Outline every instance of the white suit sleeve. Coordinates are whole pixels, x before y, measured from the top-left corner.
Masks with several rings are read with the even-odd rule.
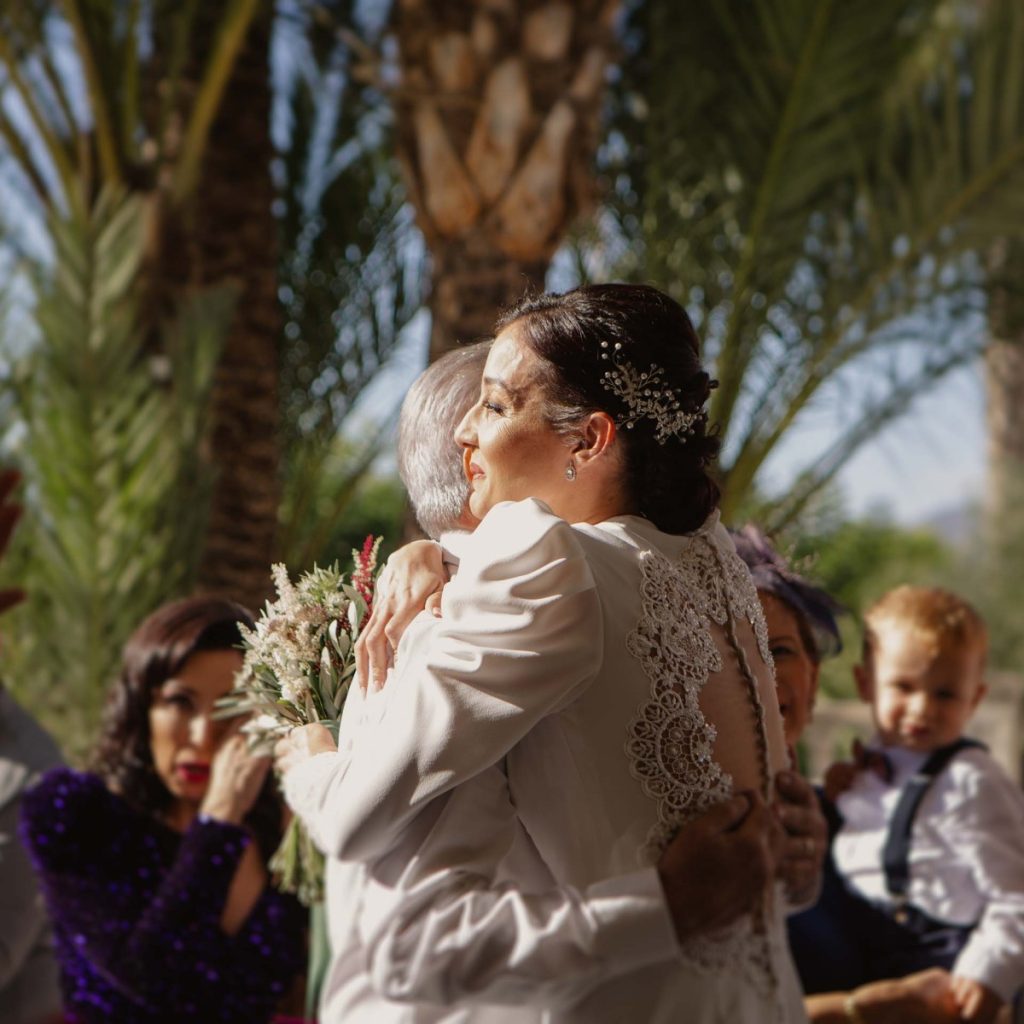
[[[958,855],[971,863],[975,884],[985,900],[985,910],[954,966],[952,973],[974,979],[986,985],[1008,1002],[1024,982],[1024,797],[1017,786],[985,755],[969,754],[962,758],[963,764],[953,766],[963,778],[963,799],[950,817],[947,832],[956,844]]]
[[[555,1006],[575,1003],[592,988],[618,974],[673,958],[679,951],[656,869],[650,868],[603,881],[581,890],[555,884],[523,833],[510,800],[503,771],[495,765],[432,803],[411,822],[391,854],[369,865],[358,925],[374,988],[387,999],[431,1004],[476,1003]],[[530,866],[514,870],[514,881],[497,878],[497,865],[515,863],[517,841],[527,844]]]
[[[427,802],[500,760],[539,720],[569,703],[591,682],[602,660],[601,608],[590,569],[575,531],[537,501],[500,504],[488,514],[462,550],[459,571],[444,590],[441,619],[409,631],[399,648],[395,667],[384,690],[366,703],[384,699],[372,712],[342,723],[341,748],[332,766],[300,767],[306,795],[298,802],[318,819],[313,823],[297,805],[325,853],[345,859],[367,859],[387,851],[408,822]],[[286,779],[286,793],[301,789]]]

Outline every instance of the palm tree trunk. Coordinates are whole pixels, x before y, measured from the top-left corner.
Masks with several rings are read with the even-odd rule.
[[[993,281],[989,293],[989,319],[992,339],[986,352],[985,365],[986,373],[989,482],[985,508],[988,538],[994,549],[1019,537],[1021,530],[1016,524],[1024,492],[1024,297],[1020,295],[1019,282],[1024,271],[1024,244],[999,243],[994,260]]]
[[[604,77],[614,51],[613,23],[619,0],[511,0],[486,4],[455,0],[398,0],[393,24],[398,41],[401,83],[395,97],[399,151],[413,203],[432,258],[432,313],[431,360],[459,343],[478,339],[490,331],[497,311],[529,290],[542,288],[548,264],[576,216],[592,204],[595,189],[593,163],[599,136]]]
[[[199,578],[201,588],[224,592],[257,609],[270,590],[269,566],[274,557],[280,490],[279,465],[279,349],[283,323],[277,296],[278,253],[277,226],[272,214],[269,59],[270,5],[265,4],[249,31],[213,126],[196,198],[177,223],[165,224],[170,241],[164,239],[161,257],[162,287],[182,288],[230,283],[238,290],[236,308],[216,374],[211,413],[212,429],[210,454],[216,473]],[[222,5],[204,4],[198,6],[194,34],[197,45],[191,57],[196,68],[203,67]]]

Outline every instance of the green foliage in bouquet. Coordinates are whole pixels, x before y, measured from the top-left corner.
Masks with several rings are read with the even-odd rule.
[[[254,747],[268,749],[294,726],[316,723],[326,726],[337,738],[339,720],[355,671],[355,643],[370,613],[381,538],[367,537],[361,549],[353,552],[354,569],[347,576],[336,563],[326,568],[316,567],[293,583],[284,565],[275,565],[271,570],[278,597],[266,605],[254,629],[242,629],[245,657],[233,691],[221,704],[225,713],[251,715],[244,729]],[[309,905],[323,898],[323,858],[298,820],[293,819],[269,867],[279,875],[281,887]]]

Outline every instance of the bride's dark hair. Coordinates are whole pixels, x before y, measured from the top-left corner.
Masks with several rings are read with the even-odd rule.
[[[563,294],[545,294],[524,299],[503,314],[497,324],[495,334],[515,323],[521,330],[521,338],[543,362],[541,381],[548,423],[570,442],[578,438],[579,424],[590,412],[605,411],[620,425],[632,411],[622,397],[606,388],[602,378],[613,364],[601,354],[616,353],[639,371],[658,366],[682,411],[696,415],[688,434],[668,437],[662,445],[656,438],[657,421],[640,416],[631,427],[617,433],[625,452],[625,491],[641,512],[663,531],[679,535],[697,529],[717,506],[720,492],[708,472],[718,454],[719,442],[702,409],[715,384],[701,366],[698,337],[683,307],[661,291],[645,285],[604,284],[583,286]]]

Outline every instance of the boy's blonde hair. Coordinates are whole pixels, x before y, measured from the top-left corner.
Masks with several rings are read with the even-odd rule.
[[[936,587],[902,585],[890,591],[868,608],[864,615],[865,630],[862,656],[867,664],[878,642],[878,633],[883,627],[892,626],[911,632],[934,647],[935,654],[966,646],[973,648],[984,662],[988,647],[988,631],[983,619],[969,602],[950,591]]]

